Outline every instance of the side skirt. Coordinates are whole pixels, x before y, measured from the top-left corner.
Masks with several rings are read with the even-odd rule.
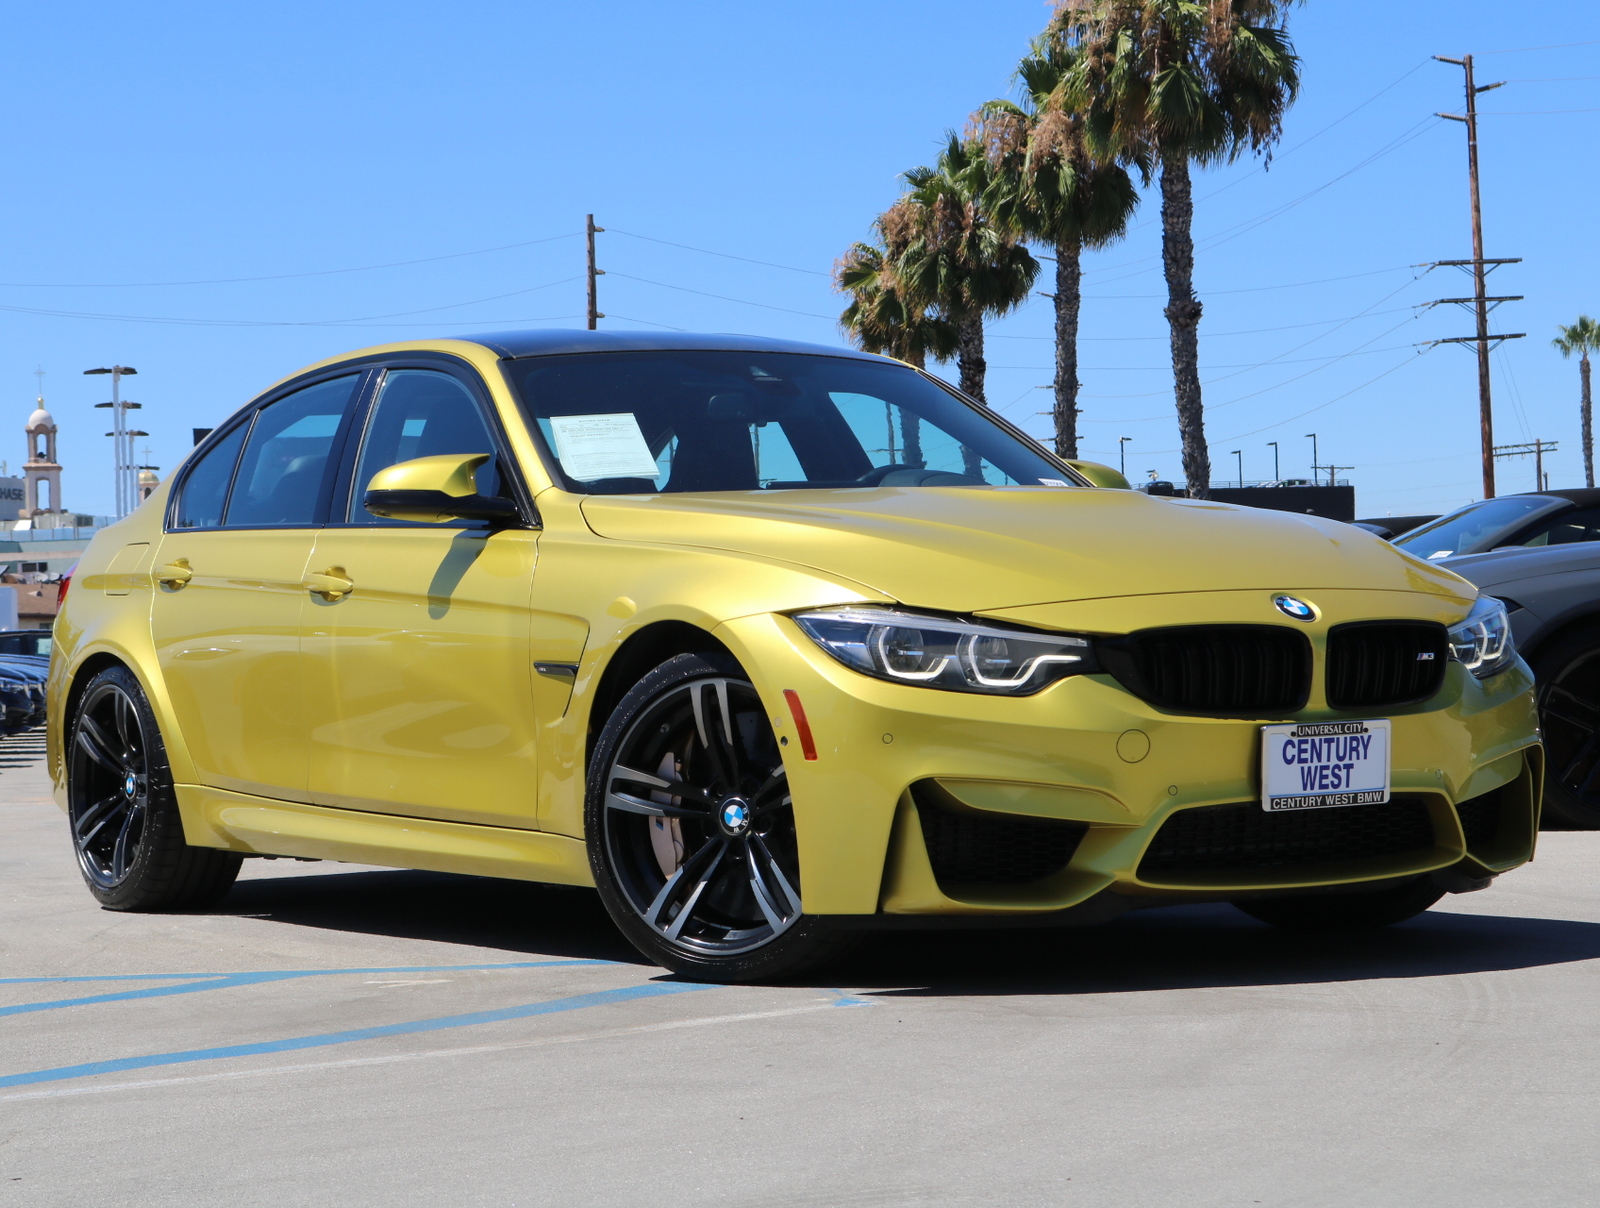
[[[378,814],[275,800],[203,786],[177,784],[176,791],[187,843],[246,853],[286,856],[581,886],[594,885],[583,840],[539,832]]]

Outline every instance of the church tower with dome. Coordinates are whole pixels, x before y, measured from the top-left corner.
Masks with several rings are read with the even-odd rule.
[[[18,518],[27,519],[62,514],[65,509],[61,506],[60,485],[61,467],[57,460],[56,447],[57,424],[46,409],[41,395],[36,410],[30,415],[25,429],[29,443],[29,456],[23,468],[25,480],[25,501]]]

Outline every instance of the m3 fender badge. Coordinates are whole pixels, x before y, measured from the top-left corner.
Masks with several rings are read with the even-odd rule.
[[[1281,613],[1295,620],[1307,622],[1314,620],[1316,616],[1316,611],[1313,605],[1296,597],[1280,593],[1272,598],[1272,603]]]

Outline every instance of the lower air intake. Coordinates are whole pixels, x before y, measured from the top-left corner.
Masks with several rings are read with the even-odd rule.
[[[914,792],[924,841],[935,877],[940,884],[995,885],[1020,884],[1041,880],[1064,869],[1088,828],[1086,824],[972,810],[948,808],[930,799],[932,793]]]
[[[1486,794],[1461,802],[1456,807],[1469,851],[1482,848],[1492,843],[1498,837],[1501,819],[1503,790],[1497,789]]]
[[[1424,797],[1398,794],[1387,803],[1290,811],[1267,812],[1257,802],[1194,808],[1177,811],[1161,827],[1139,866],[1140,879],[1157,883],[1198,874],[1250,873],[1419,852],[1435,846],[1434,828]]]

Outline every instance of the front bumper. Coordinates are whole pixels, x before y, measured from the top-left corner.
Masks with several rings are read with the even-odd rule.
[[[1360,807],[1261,816],[1257,772],[1261,724],[1351,718],[1328,708],[1318,690],[1296,715],[1242,719],[1179,715],[1154,708],[1105,675],[1071,677],[1030,698],[991,697],[897,685],[861,675],[832,660],[786,617],[768,614],[728,621],[718,632],[753,677],[784,747],[794,800],[806,912],[830,915],[1039,915],[1068,910],[1102,894],[1123,895],[1138,904],[1222,899],[1296,889],[1384,881],[1448,869],[1459,883],[1495,875],[1532,858],[1543,775],[1530,673],[1522,663],[1484,682],[1452,663],[1441,692],[1425,704],[1393,710],[1392,807]],[[1308,632],[1321,667],[1322,637],[1330,625],[1364,616],[1434,617],[1442,602],[1398,593],[1319,592],[1324,614]],[[783,691],[798,693],[815,739],[817,759],[802,759]],[[1183,831],[1207,835],[1205,853],[1154,858],[1191,839],[1161,829],[1180,811],[1209,810],[1182,820]],[[1273,832],[1280,819],[1289,827],[1347,829],[1332,859],[1319,858],[1315,833]],[[948,859],[962,832],[976,836],[993,858],[962,864]],[[1229,593],[1209,593],[1204,612],[1226,612]],[[1167,597],[1157,616],[1185,615],[1180,597]],[[1143,628],[1142,604],[1120,612]],[[1067,861],[1040,876],[1054,851]],[[1070,834],[1035,823],[1074,824]],[[1022,854],[1007,878],[1007,853]]]

